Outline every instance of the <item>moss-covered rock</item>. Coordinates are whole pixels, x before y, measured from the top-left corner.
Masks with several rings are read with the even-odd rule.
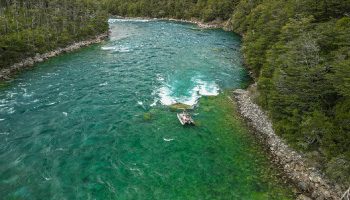
[[[186,104],[180,103],[176,103],[171,105],[170,106],[171,111],[175,111],[173,112],[180,110],[187,110],[192,109],[192,106]]]
[[[152,118],[152,114],[149,112],[145,113],[144,112],[143,117],[144,121],[150,121]]]

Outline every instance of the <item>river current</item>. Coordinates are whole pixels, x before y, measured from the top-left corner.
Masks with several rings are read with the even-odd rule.
[[[250,81],[242,64],[240,49],[241,42],[239,36],[222,30],[202,30],[191,24],[154,20],[131,20],[109,19],[111,35],[108,41],[51,59],[19,74],[16,78],[0,87],[0,199],[290,199],[294,197],[289,186],[281,181],[276,170],[272,167],[263,149],[256,142],[238,116],[229,94],[232,89],[244,87]],[[192,114],[197,124],[193,127],[182,127],[176,116],[176,110],[170,106],[175,103],[183,103],[193,106]]]

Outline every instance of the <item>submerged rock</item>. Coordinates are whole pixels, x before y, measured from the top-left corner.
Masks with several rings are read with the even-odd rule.
[[[170,105],[170,109],[173,111],[181,110],[185,110],[192,109],[192,106],[186,104],[180,103],[177,103]]]
[[[152,114],[148,112],[149,113],[144,113],[143,115],[143,119],[146,121],[150,121],[152,118]]]

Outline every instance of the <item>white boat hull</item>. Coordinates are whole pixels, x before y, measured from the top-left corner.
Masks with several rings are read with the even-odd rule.
[[[185,124],[190,125],[194,125],[194,122],[192,118],[191,117],[188,121],[184,121],[183,118],[185,114],[181,113],[177,113],[177,116],[179,120],[182,125],[187,125]]]

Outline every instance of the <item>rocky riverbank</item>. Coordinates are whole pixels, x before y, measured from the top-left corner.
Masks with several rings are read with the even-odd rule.
[[[266,114],[261,109],[261,108],[252,101],[250,93],[245,90],[238,89],[234,91],[234,96],[240,113],[254,131],[257,137],[266,147],[272,158],[272,160],[276,165],[281,167],[286,176],[304,193],[297,198],[300,199],[315,199],[317,200],[340,199],[342,192],[340,191],[340,187],[333,184],[329,181],[316,169],[306,165],[305,160],[302,155],[288,147],[284,141],[274,133],[271,122]]]
[[[83,47],[93,44],[99,43],[101,42],[108,37],[108,33],[103,33],[91,39],[83,41],[77,42],[64,48],[59,48],[53,51],[51,51],[47,53],[41,54],[37,54],[36,56],[27,58],[18,63],[14,64],[11,66],[0,71],[0,80],[5,80],[10,79],[11,75],[21,70],[26,68],[31,67],[36,63],[39,63],[44,61],[48,59],[67,52],[71,52]]]
[[[163,20],[188,23],[196,24],[199,28],[204,29],[216,29],[221,28],[225,30],[226,31],[232,31],[232,29],[230,26],[229,20],[225,21],[221,20],[216,20],[209,22],[204,22],[198,19],[194,18],[188,19],[190,20],[185,19],[167,18],[158,18],[138,17],[131,17],[115,16],[111,16],[112,20],[113,18],[117,19],[136,20]]]
[[[204,22],[194,18],[190,20],[176,19],[169,18],[165,18],[165,20],[181,22],[191,23],[196,24],[199,28],[206,29],[214,29],[221,28],[227,31],[233,31],[229,28],[229,24],[228,21],[216,20],[209,22]]]

